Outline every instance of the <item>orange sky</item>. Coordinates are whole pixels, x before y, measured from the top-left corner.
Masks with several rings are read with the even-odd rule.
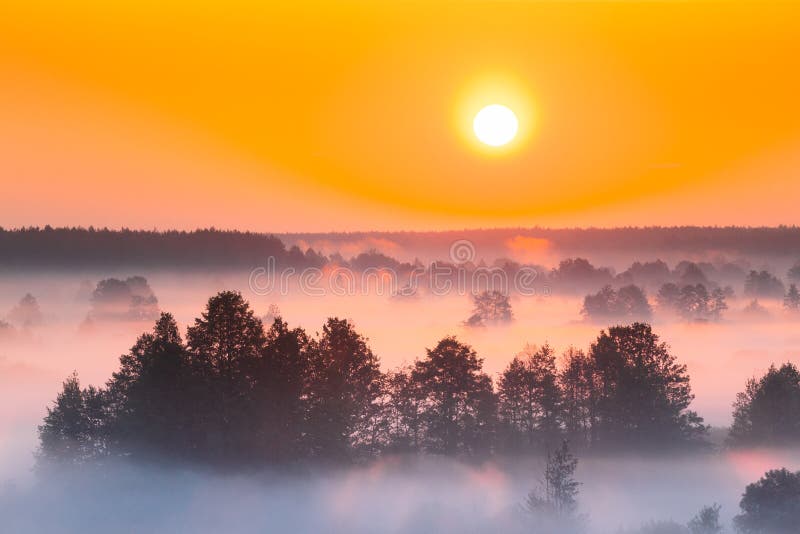
[[[169,1],[5,0],[0,7],[0,225],[78,225],[180,228],[212,226],[272,231],[453,228],[518,225],[795,224],[800,181],[800,3],[737,2],[381,1]],[[495,152],[479,147],[468,128],[472,117],[482,105],[503,102],[519,114],[521,135],[511,148]]]

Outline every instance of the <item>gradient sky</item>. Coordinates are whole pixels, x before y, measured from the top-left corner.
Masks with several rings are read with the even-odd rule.
[[[518,225],[593,226],[673,224],[795,224],[800,186],[800,3],[736,2],[378,1],[169,1],[5,0],[0,7],[0,143],[1,225],[81,225],[173,228],[216,227],[276,231],[457,228]],[[520,116],[520,136],[511,147],[494,152],[478,146],[469,129],[473,114],[490,102],[508,105]]]

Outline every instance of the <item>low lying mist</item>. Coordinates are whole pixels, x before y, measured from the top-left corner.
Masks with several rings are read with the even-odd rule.
[[[228,475],[153,466],[118,465],[95,472],[91,469],[53,474],[25,487],[6,486],[0,499],[0,512],[7,532],[144,532],[343,532],[352,533],[488,532],[532,532],[533,522],[523,505],[527,493],[541,485],[544,459],[498,459],[482,465],[470,465],[443,458],[389,458],[363,467],[287,474],[270,472]],[[745,486],[769,469],[779,467],[800,468],[800,451],[754,451],[663,459],[611,457],[581,458],[575,477],[580,481],[579,505],[588,533],[615,533],[627,528],[633,531],[652,520],[671,520],[685,525],[704,504],[720,503],[722,524],[729,526]]]

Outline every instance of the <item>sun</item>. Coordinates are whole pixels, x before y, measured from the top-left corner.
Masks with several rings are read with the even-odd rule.
[[[499,147],[507,144],[513,140],[517,134],[519,125],[518,120],[513,111],[504,105],[496,104],[492,104],[481,109],[475,116],[473,122],[473,129],[476,136],[482,143],[494,147]]]

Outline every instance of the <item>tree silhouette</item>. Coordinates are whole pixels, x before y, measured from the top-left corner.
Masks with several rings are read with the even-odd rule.
[[[188,354],[179,334],[177,325],[170,314],[162,313],[151,333],[142,334],[128,353],[120,357],[120,370],[114,373],[108,385],[108,393],[113,409],[113,418],[109,424],[113,444],[117,454],[149,457],[164,456],[181,458],[189,453],[196,444],[192,432],[193,426],[189,424],[196,416],[192,410],[192,395],[198,395],[199,384],[194,383]]]
[[[738,531],[744,534],[789,534],[796,533],[800,522],[800,472],[793,473],[785,469],[768,471],[760,480],[747,486],[740,502],[741,513],[734,518],[734,523]]]
[[[313,353],[313,346],[305,331],[300,328],[291,329],[280,317],[276,317],[266,334],[265,345],[260,359],[256,362],[252,394],[255,413],[261,415],[256,418],[256,442],[264,458],[271,463],[281,463],[308,456],[306,415],[308,391]]]
[[[309,422],[308,435],[313,455],[330,460],[348,460],[351,456],[351,446],[375,415],[375,404],[382,393],[382,374],[379,368],[379,361],[367,345],[366,341],[347,320],[331,318],[324,325],[322,335],[311,351],[310,382],[308,394],[309,408],[308,418]]]
[[[564,366],[559,376],[559,380],[563,403],[562,414],[564,421],[565,432],[572,442],[582,445],[590,445],[594,439],[594,433],[597,429],[597,408],[599,392],[598,377],[593,359],[588,356],[582,351],[571,348],[564,354]]]
[[[482,371],[482,361],[472,348],[459,342],[453,337],[445,337],[432,349],[428,349],[426,358],[419,360],[415,363],[412,378],[419,386],[423,400],[422,417],[425,427],[425,449],[434,452],[448,454],[483,454],[489,452],[495,424],[495,398],[490,377]]]
[[[413,379],[413,366],[387,373],[386,380],[388,399],[383,416],[385,431],[387,435],[387,448],[394,452],[415,452],[421,450],[423,439],[423,411],[424,393],[420,384]]]
[[[105,438],[106,405],[103,398],[103,393],[92,387],[82,389],[77,374],[74,373],[64,381],[62,390],[57,396],[54,406],[48,409],[42,425],[38,429],[40,444],[38,454],[39,460],[45,464],[56,462],[71,464],[82,464],[103,456],[107,453],[107,442]]]
[[[623,286],[617,292],[609,284],[593,295],[586,295],[581,313],[590,318],[596,320],[623,319],[646,319],[650,317],[652,309],[643,290],[637,286],[633,285]]]
[[[704,284],[691,284],[680,287],[673,283],[667,283],[661,287],[656,299],[661,309],[672,311],[688,321],[695,321],[720,320],[723,312],[728,309],[725,290],[716,287],[710,294]]]
[[[798,261],[788,270],[787,274],[787,278],[791,281],[795,283],[800,283],[800,261]]]
[[[263,325],[240,293],[232,291],[224,291],[209,299],[204,311],[187,330],[187,346],[193,367],[207,393],[197,399],[195,413],[203,422],[201,435],[197,438],[212,459],[240,461],[257,453],[251,449],[252,442],[250,438],[253,405],[246,394],[251,389],[266,340]]]
[[[595,434],[597,441],[608,446],[617,445],[650,448],[660,448],[698,443],[707,430],[699,416],[687,408],[693,399],[685,365],[679,364],[648,324],[635,323],[629,326],[616,326],[603,331],[591,347],[590,356],[593,360],[599,392],[596,410],[597,418]]]
[[[719,534],[723,530],[719,519],[721,506],[717,504],[703,507],[689,522],[688,527],[690,534]]]
[[[784,308],[790,312],[796,313],[796,312],[800,311],[800,292],[794,283],[790,285],[790,286],[784,298]]]
[[[173,316],[163,312],[151,331],[140,336],[130,351],[120,357],[120,366],[103,389],[81,388],[76,375],[68,378],[40,428],[40,461],[44,464],[57,459],[76,464],[113,457],[197,463],[217,468],[238,469],[315,460],[346,462],[387,452],[420,452],[479,457],[500,449],[522,451],[548,446],[566,434],[582,446],[637,450],[697,446],[706,430],[701,419],[687,408],[692,398],[685,366],[679,365],[648,325],[640,323],[603,330],[587,354],[570,348],[559,373],[552,347],[527,348],[515,357],[499,378],[497,394],[474,349],[447,336],[410,367],[384,374],[366,341],[347,320],[329,318],[319,335],[311,339],[302,328],[291,328],[277,316],[267,331],[240,293],[225,290],[209,299],[204,311],[187,330],[185,344]],[[755,433],[764,420],[788,436],[795,430],[797,370],[786,366],[780,371],[795,382],[762,385],[752,382],[736,416],[733,435]]]
[[[97,285],[90,298],[91,308],[86,319],[93,320],[148,320],[155,319],[158,315],[158,302],[146,279],[140,276],[136,276],[123,280],[112,278],[101,280]]]
[[[579,461],[570,451],[568,443],[565,439],[554,453],[548,452],[545,470],[544,487],[541,492],[535,490],[529,493],[526,502],[526,509],[540,521],[543,532],[573,532],[579,527],[579,519],[576,515],[577,507],[577,499],[580,483],[573,477]]]
[[[581,258],[568,258],[560,262],[558,268],[552,270],[550,274],[550,279],[562,289],[569,292],[586,290],[588,289],[592,290],[612,283],[613,279],[613,274],[608,268],[595,268],[587,259]]]
[[[783,283],[773,275],[765,270],[759,271],[751,270],[745,279],[744,292],[745,295],[757,298],[782,298],[785,291]]]
[[[511,361],[498,380],[499,418],[504,430],[506,445],[513,450],[529,450],[533,447],[555,442],[560,433],[561,394],[559,387],[554,351],[550,346],[546,344],[540,348],[528,346]]]
[[[489,324],[506,323],[513,320],[513,315],[509,297],[505,294],[499,291],[494,290],[492,291],[484,291],[473,296],[473,302],[474,306],[473,313],[465,323],[466,326],[475,327],[481,327]]]
[[[787,363],[778,368],[771,366],[765,375],[757,380],[755,378],[748,380],[744,392],[739,393],[734,404],[733,422],[728,439],[729,443],[736,446],[751,445],[776,445],[800,443],[800,372],[792,363]]]

